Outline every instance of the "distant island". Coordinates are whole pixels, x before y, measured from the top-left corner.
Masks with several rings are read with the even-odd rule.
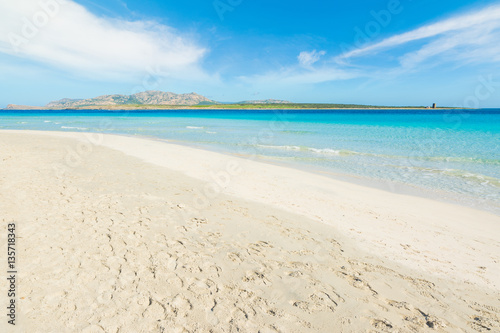
[[[122,95],[118,94],[110,95],[104,95],[87,99],[70,99],[66,98],[56,101],[51,102],[44,106],[32,106],[9,104],[4,110],[146,110],[169,109],[282,109],[399,109],[403,108],[412,109],[427,109],[431,106],[409,106],[399,107],[350,104],[303,103],[293,103],[289,101],[272,99],[262,100],[251,100],[232,103],[225,103],[212,100],[196,93],[176,94],[177,93],[158,91],[146,91],[130,95]],[[446,107],[440,107],[441,110]],[[436,108],[434,104],[432,108]]]

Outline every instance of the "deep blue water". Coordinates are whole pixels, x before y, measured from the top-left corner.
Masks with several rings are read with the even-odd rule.
[[[6,111],[0,112],[0,129],[22,129],[64,131],[82,131],[101,132],[158,138],[263,160],[295,164],[312,171],[329,171],[373,180],[390,181],[433,192],[439,195],[500,212],[500,109],[470,110],[403,110],[377,110],[293,111],[289,110],[271,111],[246,111],[242,110],[220,111],[207,110],[193,111],[137,111],[133,112],[101,111]]]

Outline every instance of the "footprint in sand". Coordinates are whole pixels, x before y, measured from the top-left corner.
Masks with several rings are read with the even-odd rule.
[[[232,261],[236,263],[240,263],[243,262],[243,259],[241,258],[239,253],[233,252],[228,252],[227,255],[228,258]]]
[[[272,285],[272,283],[263,273],[256,271],[247,271],[246,275],[243,279],[244,282],[250,282],[259,285],[264,285],[268,286]]]

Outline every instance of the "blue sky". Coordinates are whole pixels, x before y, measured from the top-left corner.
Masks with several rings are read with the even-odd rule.
[[[219,101],[234,101],[271,98],[302,102],[348,103],[380,105],[428,105],[435,102],[439,105],[476,107],[500,107],[500,2],[487,0],[465,1],[394,0],[312,1],[214,0],[193,1],[63,0],[4,1],[0,6],[0,107],[10,104],[42,105],[61,98],[85,98],[114,93],[129,94],[145,90],[161,90],[179,93],[196,92]]]

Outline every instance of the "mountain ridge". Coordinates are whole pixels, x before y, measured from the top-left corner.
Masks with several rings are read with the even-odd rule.
[[[150,90],[129,95],[117,94],[105,95],[84,99],[77,99],[65,98],[50,102],[45,106],[41,107],[35,106],[8,104],[6,108],[0,110],[108,110],[112,111],[123,110],[149,110],[172,109],[251,109],[259,110],[266,109],[272,110],[277,109],[388,109],[428,109],[432,107],[428,106],[379,106],[369,105],[347,104],[315,103],[294,103],[289,101],[276,99],[254,100],[249,100],[238,102],[219,102],[208,98],[194,92],[180,94],[155,90]],[[451,107],[440,107],[437,109],[448,109]]]
[[[193,92],[189,93],[179,94],[154,90],[149,91],[141,92],[130,95],[113,94],[111,95],[103,95],[92,98],[84,99],[70,99],[66,98],[48,103],[45,107],[48,108],[71,108],[78,107],[101,106],[132,105],[175,105],[190,106],[204,104],[217,104],[219,103]]]
[[[198,106],[233,104],[234,103],[224,103],[213,100],[194,92],[180,94],[155,90],[150,90],[129,95],[117,94],[100,95],[96,97],[80,99],[65,98],[50,102],[42,107],[10,104],[3,110],[10,110],[55,109],[70,109],[74,108],[83,109],[89,109],[91,108],[102,109],[107,107],[116,108],[120,106],[136,106],[140,107],[167,106],[189,107]],[[271,99],[265,100],[251,100],[239,102],[236,104],[249,104],[253,105],[262,104],[290,104],[291,102],[283,100]]]

